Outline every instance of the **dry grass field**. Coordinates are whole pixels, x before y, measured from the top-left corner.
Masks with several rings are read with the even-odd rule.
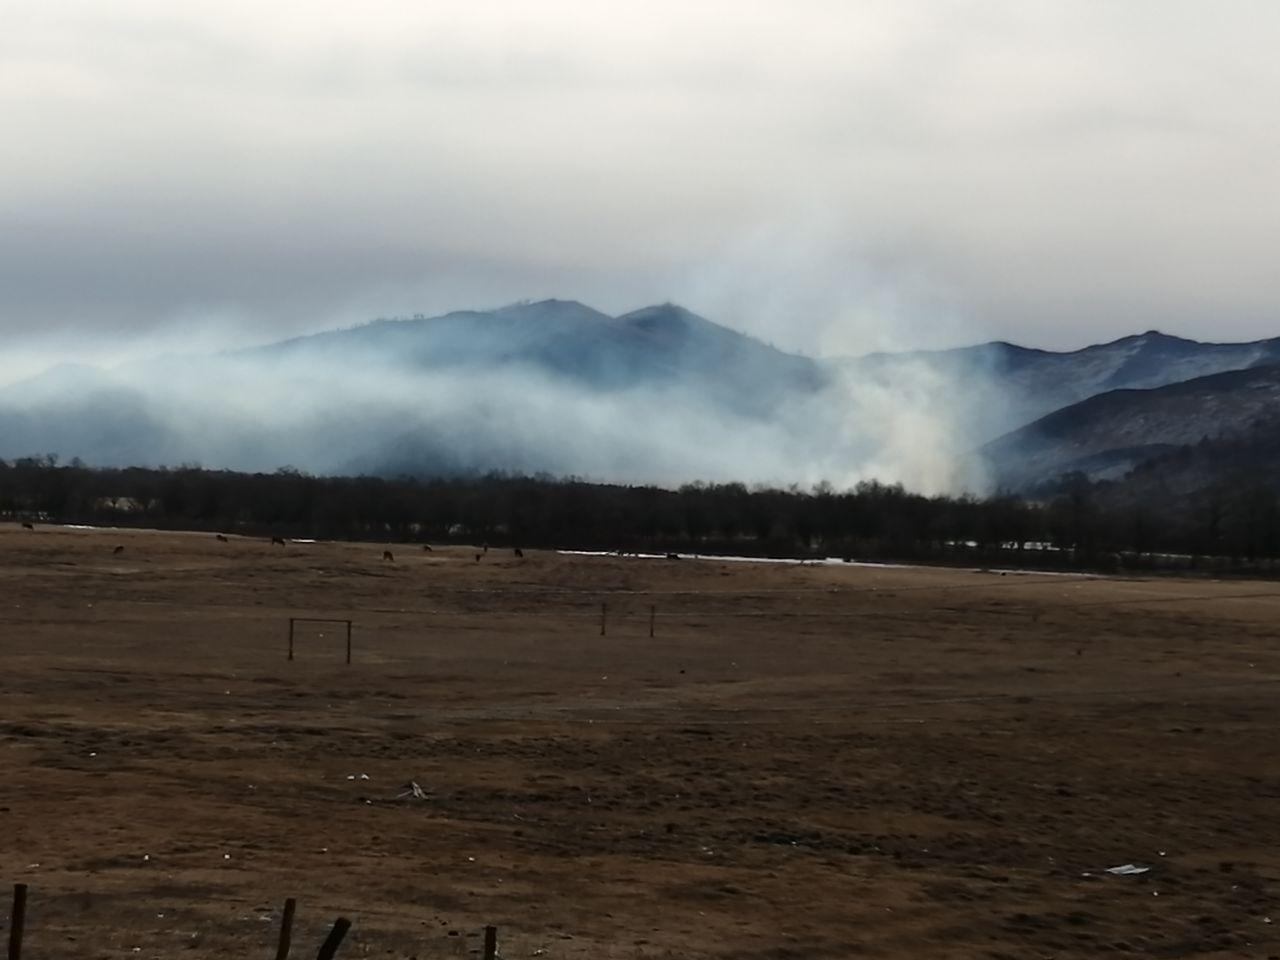
[[[1267,957],[1280,951],[1280,584],[1112,579],[936,570],[582,557],[451,548],[432,551],[367,544],[288,544],[214,536],[0,526],[0,880],[31,884],[25,957],[270,957],[283,898],[300,899],[294,955],[310,956],[335,915],[356,921],[339,957],[468,957],[481,924],[498,924],[505,958],[807,958]],[[340,628],[300,626],[294,663],[285,660],[289,616],[354,619],[354,664],[345,666]],[[1151,868],[1139,876],[1110,876],[1105,868],[1131,863]],[[609,602],[608,634],[600,637],[600,602]],[[402,797],[412,780],[427,798]]]

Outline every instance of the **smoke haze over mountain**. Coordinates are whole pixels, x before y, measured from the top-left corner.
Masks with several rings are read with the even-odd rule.
[[[889,383],[856,376],[853,369],[787,354],[670,305],[612,318],[573,302],[553,301],[421,320],[387,322],[241,351],[130,362],[112,369],[65,365],[0,391],[0,457],[48,451],[116,465],[195,462],[234,469],[271,470],[287,465],[319,473],[412,473],[425,475],[500,470],[674,485],[695,480],[849,486],[864,478],[901,483],[930,493],[978,485],[982,478],[958,472],[971,440],[951,415],[959,405],[939,405],[929,371],[904,364]]]
[[[574,301],[551,300],[428,318],[390,320],[229,351],[191,351],[106,365],[62,364],[0,389],[0,458],[55,453],[101,465],[199,464],[257,472],[292,467],[315,473],[436,476],[504,471],[674,486],[693,481],[848,488],[865,479],[898,484],[922,493],[989,493],[994,484],[1033,487],[1072,469],[1113,478],[1189,439],[1231,437],[1275,418],[1274,370],[1280,369],[1280,338],[1235,344],[1201,343],[1150,331],[1072,352],[1050,352],[996,341],[952,350],[821,357],[792,354],[668,303],[613,317]]]

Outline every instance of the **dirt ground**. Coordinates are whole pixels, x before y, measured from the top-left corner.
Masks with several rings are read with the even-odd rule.
[[[1266,957],[1280,955],[1280,584],[1241,581],[1100,579],[1012,573],[569,556],[404,546],[308,544],[177,534],[0,525],[0,882],[30,883],[24,957],[272,957],[283,899],[299,898],[294,956],[310,957],[337,915],[355,921],[338,957],[464,957],[478,952],[481,925],[498,924],[502,956],[559,958],[1088,957]],[[344,664],[345,627],[299,623],[294,662],[285,659],[290,616],[353,619],[353,664]],[[1105,871],[1130,862],[1149,871],[1123,877]]]

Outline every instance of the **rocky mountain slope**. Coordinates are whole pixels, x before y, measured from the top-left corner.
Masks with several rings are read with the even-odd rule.
[[[1081,472],[1093,478],[1118,479],[1143,462],[1166,454],[1176,447],[1235,434],[1280,413],[1280,366],[1275,365],[1218,373],[1148,390],[1127,389],[1108,391],[1051,413],[982,447],[981,453],[992,466],[998,484],[1017,489],[1071,472]]]
[[[288,364],[311,362],[414,372],[435,371],[480,375],[501,371],[538,373],[595,391],[612,392],[640,386],[672,386],[692,380],[732,407],[759,411],[793,393],[820,389],[828,374],[819,362],[779,350],[671,304],[652,306],[614,318],[574,301],[550,300],[518,304],[492,311],[464,311],[433,318],[377,321],[363,326],[299,338],[238,353],[239,359]]]
[[[950,350],[871,355],[848,362],[861,374],[889,382],[906,377],[920,377],[922,370],[957,396],[976,390],[982,393],[987,409],[974,419],[978,442],[989,440],[1059,409],[1112,390],[1156,388],[1212,374],[1280,363],[1280,338],[1244,343],[1204,343],[1151,331],[1068,352],[1042,351],[1000,341]]]

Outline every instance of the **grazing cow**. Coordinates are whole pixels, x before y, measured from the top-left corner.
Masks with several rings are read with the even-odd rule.
[[[227,536],[220,534],[216,534],[216,539],[221,542],[229,542]]]
[[[123,553],[124,549],[124,545],[117,545],[113,550],[113,555],[119,555]]]
[[[29,522],[23,522],[22,525],[23,528],[29,530],[34,530],[34,525]]]
[[[666,558],[670,560],[676,560],[680,559],[680,555],[678,553],[670,552],[666,554]]]
[[[286,542],[282,537],[273,536],[271,540],[272,545],[279,545],[283,547],[286,546]]]
[[[433,552],[431,546],[427,544],[423,544],[421,549],[425,552]]]
[[[524,558],[524,555],[522,549],[518,547],[514,549],[514,556],[517,558]]]
[[[384,550],[381,558],[385,561],[394,562],[394,558],[393,553],[389,550]]]

